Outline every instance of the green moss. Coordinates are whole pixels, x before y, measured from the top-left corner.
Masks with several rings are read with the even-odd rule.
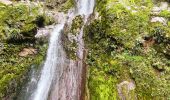
[[[41,6],[37,6],[31,7],[21,3],[16,3],[18,4],[11,5],[5,6],[7,5],[0,5],[0,19],[1,17],[0,24],[0,45],[1,43],[0,52],[0,97],[1,99],[15,95],[16,91],[21,88],[22,84],[23,84],[25,79],[26,79],[26,75],[30,69],[32,64],[34,64],[38,66],[44,59],[45,54],[47,47],[47,45],[42,45],[37,42],[39,41],[35,39],[34,36],[36,34],[37,28],[52,23],[49,21],[49,17],[39,13]],[[26,57],[20,57],[19,54],[23,49],[23,48],[32,47],[29,45],[33,45],[33,48],[35,48],[38,50],[38,54],[34,55],[30,55]]]
[[[74,7],[75,7],[75,1],[73,0],[66,0],[66,2],[65,3],[61,5],[60,11],[66,12],[70,9]]]
[[[89,66],[89,87],[90,95],[92,100],[102,100],[104,99],[99,97],[101,96],[106,98],[106,100],[110,97],[110,93],[113,92],[112,97],[119,98],[119,95],[114,95],[118,93],[117,92],[116,85],[124,81],[129,81],[133,80],[136,85],[136,89],[132,92],[132,96],[142,100],[150,100],[154,99],[159,100],[169,99],[170,95],[169,94],[169,79],[168,79],[170,71],[169,62],[170,62],[169,55],[169,36],[170,30],[169,26],[163,25],[159,23],[150,23],[151,14],[151,10],[153,5],[152,1],[148,0],[144,1],[141,0],[137,1],[132,0],[130,1],[123,1],[127,3],[124,4],[115,0],[97,0],[96,9],[99,13],[99,19],[93,20],[91,24],[85,27],[85,34],[84,36],[86,45],[89,50],[88,58],[87,62]],[[160,13],[162,16],[168,18],[168,12],[165,11]],[[100,89],[100,84],[102,88],[106,88],[106,91]],[[109,85],[110,80],[112,80],[112,86]],[[128,94],[124,93],[125,97],[128,99],[127,95]],[[110,77],[106,81],[105,77]],[[131,6],[131,9],[126,8]],[[111,88],[109,91],[108,87]],[[123,90],[126,92],[126,89]]]
[[[165,79],[164,74],[160,79],[158,73],[156,73],[152,66],[153,66],[153,64],[158,62],[158,61],[157,57],[153,57],[157,55],[153,55],[148,57],[137,56],[133,56],[125,54],[126,55],[122,55],[118,57],[121,58],[123,62],[127,62],[130,68],[130,72],[131,76],[135,81],[137,86],[136,93],[137,91],[138,98],[149,99],[154,99],[152,98],[160,99],[160,98],[164,99],[169,97],[169,89],[168,80]],[[161,61],[161,59],[160,57],[159,62],[162,62],[164,61]],[[166,65],[166,62],[165,63]]]
[[[117,98],[116,85],[114,84],[116,81],[117,80],[112,77],[113,76],[107,75],[102,71],[96,70],[98,69],[92,69],[94,70],[90,72],[92,73],[89,75],[91,75],[88,81],[89,81],[88,85],[89,83],[90,95],[90,100],[117,100]]]
[[[34,47],[38,49],[39,49],[39,53],[37,55],[33,56],[21,57],[18,55],[21,50],[25,47],[25,44],[21,45],[8,44],[4,44],[4,48],[0,55],[1,55],[0,60],[1,58],[0,63],[0,81],[1,85],[0,86],[0,98],[8,96],[10,96],[10,94],[14,93],[18,90],[17,89],[21,88],[22,84],[23,83],[26,76],[25,76],[30,68],[31,68],[31,64],[39,65],[44,59],[45,55],[45,52],[47,48],[47,46],[41,46],[38,44]],[[13,85],[14,84],[16,85]]]
[[[79,32],[80,32],[82,27],[84,23],[83,19],[81,15],[77,15],[79,16],[76,16],[73,20],[71,27],[71,33],[75,35],[79,34]]]
[[[36,6],[32,7],[22,4],[19,3],[12,6],[10,4],[9,6],[3,5],[1,6],[0,17],[1,18],[0,23],[0,39],[1,43],[3,41],[9,40],[10,41],[12,40],[13,42],[17,40],[18,37],[19,41],[22,37],[22,39],[27,38],[25,39],[30,39],[34,38],[34,35],[38,27],[42,27],[46,25],[52,24],[53,22],[52,18],[48,16],[45,16],[45,14],[39,13],[41,6]]]
[[[66,44],[67,45],[66,50],[68,58],[76,60],[74,59],[77,59],[77,54],[76,54],[78,47],[77,42],[75,40],[71,41],[68,40]]]
[[[164,11],[160,11],[162,12],[158,15],[160,16],[168,18],[170,18],[170,12],[166,10],[162,10]]]
[[[89,65],[90,63],[94,63],[89,70],[90,76],[89,74],[88,85],[90,93],[90,99],[93,100],[117,100],[118,96],[116,88],[117,78],[111,75],[114,74],[114,70],[112,69],[111,65],[106,62],[104,61],[106,60],[102,60],[98,58],[99,59],[95,59],[98,61],[91,62],[93,61],[89,61]]]
[[[69,40],[68,35],[71,35],[71,37],[77,37],[80,32],[82,28],[84,23],[83,19],[81,15],[76,16],[73,20],[70,29],[67,25],[64,33],[65,37],[66,36],[65,40],[64,47],[66,51],[67,55],[70,59],[77,59],[77,54],[76,53],[78,49],[77,40],[73,39],[74,38],[70,39]]]

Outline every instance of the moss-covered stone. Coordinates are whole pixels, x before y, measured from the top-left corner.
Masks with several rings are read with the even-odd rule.
[[[160,100],[169,99],[170,95],[169,94],[170,89],[169,84],[168,74],[170,69],[169,64],[170,60],[168,50],[169,52],[169,33],[170,29],[168,25],[164,25],[160,23],[151,23],[150,19],[152,15],[151,10],[152,10],[153,2],[150,0],[143,1],[141,0],[123,0],[123,2],[116,0],[97,0],[96,9],[99,13],[99,19],[93,20],[91,24],[85,27],[85,34],[84,36],[86,45],[89,50],[87,62],[89,66],[89,81],[88,79],[90,95],[92,100],[104,100],[98,96],[104,97],[109,100],[115,98],[120,100],[116,86],[123,81],[128,81],[132,80],[136,83],[136,87],[132,94],[136,95],[137,98],[141,100],[146,100],[158,99]],[[161,12],[162,17],[166,17],[169,22],[168,16],[168,12],[164,11],[166,12]],[[99,89],[100,86],[106,88],[106,91]],[[106,79],[102,77],[108,77],[109,75],[109,80],[104,80]],[[110,80],[113,80],[111,85],[109,85]],[[110,93],[113,93],[111,98]],[[91,85],[95,83],[97,85]]]
[[[73,0],[68,0],[63,4],[62,5],[60,9],[60,11],[66,12],[70,9],[74,7],[75,7],[75,1]]]
[[[39,6],[34,5],[34,7],[23,4],[17,3],[19,4],[11,5],[0,5],[1,8],[0,13],[0,19],[1,17],[0,26],[0,41],[6,41],[6,40],[14,42],[18,39],[19,40],[29,39],[33,39],[35,34],[38,27],[43,27],[45,25],[51,24],[53,21],[51,18],[42,13],[39,13],[41,7],[42,7],[41,5]]]
[[[78,39],[78,36],[80,33],[84,23],[83,19],[81,15],[79,15],[74,18],[70,27],[66,25],[64,33],[64,42],[65,40],[64,45],[64,47],[66,51],[68,57],[72,59],[77,59],[78,42],[77,37]]]
[[[83,19],[81,15],[77,15],[79,16],[76,16],[73,20],[71,27],[71,31],[70,32],[74,35],[78,35],[80,33],[81,29],[84,24],[84,23]]]

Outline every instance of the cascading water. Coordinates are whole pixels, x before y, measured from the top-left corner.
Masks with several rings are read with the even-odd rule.
[[[84,23],[86,23],[88,18],[90,15],[91,14],[93,13],[94,4],[94,0],[79,0],[77,6],[78,4],[78,15],[82,15],[83,16],[84,15],[85,16],[84,19]],[[83,49],[84,45],[82,37],[83,37],[83,31],[84,25],[81,30],[78,38],[79,42],[79,52],[78,50],[79,55],[78,55],[81,60],[83,57],[83,52],[81,52],[82,50],[80,49]]]
[[[51,34],[51,36],[48,50],[47,54],[47,58],[43,67],[40,79],[38,83],[38,86],[36,90],[33,95],[32,100],[47,100],[49,91],[50,91],[51,85],[56,71],[56,67],[62,66],[61,65],[63,61],[64,63],[63,55],[64,57],[64,51],[61,44],[60,38],[60,34],[64,26],[64,23],[61,23],[56,26],[54,30]]]
[[[38,82],[37,87],[33,93],[28,100],[76,100],[80,100],[83,93],[81,93],[81,89],[84,75],[83,73],[83,69],[86,69],[84,65],[83,60],[84,50],[83,35],[83,31],[84,25],[82,28],[79,35],[77,36],[78,38],[78,45],[77,56],[81,59],[78,61],[74,61],[67,59],[61,42],[61,34],[65,24],[69,24],[76,15],[80,15],[84,16],[84,21],[86,24],[88,18],[93,11],[94,5],[94,0],[76,0],[77,7],[76,8],[73,12],[68,14],[67,16],[69,17],[66,21],[65,18],[67,17],[64,17],[60,24],[56,25],[55,29],[54,30],[51,34],[51,36],[46,60],[40,74],[40,78]]]
[[[78,9],[77,7],[78,13],[78,14],[87,16],[87,17],[91,14],[93,13],[94,4],[94,0],[79,0],[77,1],[77,5]]]

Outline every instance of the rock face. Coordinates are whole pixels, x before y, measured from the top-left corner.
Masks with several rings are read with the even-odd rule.
[[[37,30],[37,34],[35,36],[36,38],[49,37],[51,32],[52,32],[55,27],[55,25],[48,25],[50,26],[46,26],[42,28],[40,28]],[[66,16],[65,15],[64,13],[54,12],[51,12],[47,13],[49,17],[50,16],[55,19],[53,20],[57,23],[61,23],[62,19]]]
[[[65,34],[67,33],[62,34],[62,43],[66,51],[67,55],[67,58],[65,62],[66,62],[62,67],[62,72],[58,72],[62,74],[60,74],[60,78],[58,84],[55,84],[54,88],[51,93],[50,96],[50,100],[59,100],[57,99],[64,100],[84,100],[85,94],[86,69],[87,67],[85,62],[86,58],[86,52],[83,47],[83,49],[78,47],[77,45],[80,44],[81,39],[80,38],[79,40],[77,35],[79,34],[80,30],[79,30],[76,35],[71,33]],[[71,27],[66,25],[64,29],[64,32],[68,32]],[[75,41],[76,46],[74,45],[73,47],[73,41]],[[81,59],[79,56],[81,54],[83,54]],[[69,51],[66,50],[67,49],[69,49]],[[71,53],[74,52],[73,54]],[[72,54],[70,55],[67,54]],[[68,45],[65,45],[66,44]]]
[[[85,18],[86,17],[88,18],[89,16],[88,17],[89,12],[91,12],[92,9],[89,7],[94,6],[93,0],[79,0],[77,5],[79,9],[78,10],[77,8],[78,14],[82,15],[80,16],[73,15],[69,15],[68,22],[68,23],[65,24],[64,31],[63,29],[64,34],[62,34],[62,43],[63,45],[68,43],[68,45],[64,46],[62,46],[66,49],[64,50],[69,49],[69,51],[66,51],[67,54],[67,57],[65,65],[59,67],[58,73],[62,73],[59,75],[58,76],[59,78],[54,87],[50,95],[49,99],[52,100],[84,100],[85,98],[86,71],[86,62],[85,64],[86,58],[86,50],[84,49],[83,34],[84,23],[86,23]],[[83,13],[78,11],[79,10],[83,10],[83,12],[85,8],[86,9],[91,10]],[[70,56],[68,56],[70,53],[74,52],[74,54]],[[81,16],[82,16],[84,15],[86,16],[83,19]],[[72,22],[71,24],[69,23],[71,21]],[[67,32],[68,30],[68,34]]]
[[[34,36],[37,38],[45,37],[49,36],[52,31],[54,27],[53,25],[49,25],[51,26],[47,26],[43,28],[41,28],[38,30],[36,35]]]
[[[61,75],[59,80],[60,80],[59,84],[57,84],[55,85],[53,90],[50,96],[50,100],[59,100],[57,99],[62,100],[84,100],[85,89],[86,71],[86,66],[83,59],[81,60],[68,60],[67,64],[69,64],[61,67],[63,67],[63,71]]]

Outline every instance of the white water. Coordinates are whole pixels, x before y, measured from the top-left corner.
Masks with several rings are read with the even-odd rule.
[[[94,13],[93,12],[93,10],[95,3],[95,1],[93,0],[79,0],[77,5],[78,7],[78,15],[86,16],[84,18],[84,23],[86,23],[88,18],[89,18],[90,14]],[[81,49],[84,49],[84,43],[82,37],[83,39],[83,30],[84,26],[83,26],[78,37],[79,42],[77,43],[79,43],[78,48],[79,48],[78,51],[78,57],[81,59],[83,59],[83,51],[82,53],[83,50]]]
[[[94,3],[95,3],[94,0],[78,0],[77,6],[78,8],[77,7],[78,11],[78,14],[87,16],[87,17],[91,14],[93,13]]]
[[[51,36],[48,50],[47,55],[47,57],[44,65],[42,71],[40,79],[38,83],[38,86],[34,94],[33,95],[33,100],[47,100],[49,91],[50,91],[50,87],[52,83],[55,73],[56,67],[58,67],[59,63],[60,63],[65,59],[62,59],[62,56],[64,52],[62,47],[61,44],[60,38],[60,34],[64,26],[64,23],[61,23],[56,26],[54,30],[51,34]]]
[[[93,12],[94,4],[94,0],[78,0],[77,3],[77,10],[78,12],[73,11],[73,13],[69,14],[68,17],[70,17],[71,15],[72,18],[69,18],[68,21],[62,20],[61,24],[56,25],[55,29],[54,30],[51,34],[51,36],[48,50],[47,55],[47,57],[44,66],[43,66],[39,82],[37,88],[31,97],[31,100],[47,100],[52,87],[53,82],[55,81],[59,81],[60,76],[63,70],[63,64],[65,60],[65,54],[61,44],[61,36],[60,38],[61,32],[64,28],[64,24],[74,17],[77,15],[83,15],[85,16],[84,20],[86,24],[87,19],[92,12]],[[83,56],[83,51],[82,53],[80,49],[83,49],[84,45],[82,37],[83,37],[83,28],[82,28],[80,33],[78,37],[80,41],[79,40],[79,55],[78,55],[81,59]],[[55,83],[58,84],[59,84],[59,82]]]

